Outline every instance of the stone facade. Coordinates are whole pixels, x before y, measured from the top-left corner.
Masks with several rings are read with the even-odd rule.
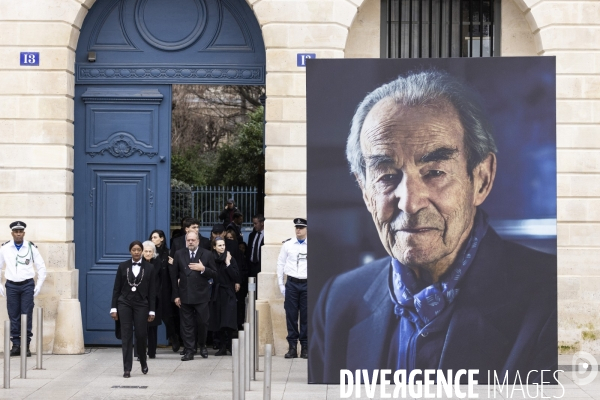
[[[63,340],[65,329],[72,329],[73,321],[59,312],[66,309],[73,315],[73,301],[78,298],[77,267],[74,262],[73,211],[73,136],[74,56],[80,28],[94,0],[0,0],[0,233],[5,226],[4,240],[9,239],[8,222],[18,218],[28,222],[27,237],[37,243],[49,269],[49,276],[36,303],[46,309],[44,351],[53,351],[55,334]],[[568,353],[581,349],[596,353],[600,351],[600,318],[596,311],[600,305],[600,79],[600,1],[503,0],[501,18],[501,56],[548,55],[557,56],[557,82],[559,318],[559,336],[561,351]],[[262,342],[275,340],[275,351],[280,354],[286,347],[283,301],[276,284],[276,261],[281,242],[293,234],[291,218],[306,215],[305,69],[296,67],[296,52],[315,52],[318,58],[379,57],[380,0],[247,0],[262,28],[267,60],[266,171],[265,241],[263,271],[259,281],[260,297],[257,305],[261,318]],[[40,51],[40,67],[19,67],[19,51]],[[61,342],[59,352],[81,352],[80,342],[70,350]],[[7,318],[4,298],[0,302],[0,318]]]

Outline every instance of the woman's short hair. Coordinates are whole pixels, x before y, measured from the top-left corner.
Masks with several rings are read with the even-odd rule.
[[[155,258],[159,255],[157,253],[155,244],[152,241],[148,240],[146,241],[144,241],[142,245],[143,245],[142,249],[149,248],[151,248],[153,251],[153,258]]]
[[[131,251],[133,247],[137,245],[143,250],[143,243],[138,240],[134,240],[134,241],[130,243],[129,247],[129,251]]]

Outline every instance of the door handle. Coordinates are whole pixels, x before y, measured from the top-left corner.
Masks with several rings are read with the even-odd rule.
[[[166,161],[166,157],[164,156],[159,156],[160,162],[163,163]]]

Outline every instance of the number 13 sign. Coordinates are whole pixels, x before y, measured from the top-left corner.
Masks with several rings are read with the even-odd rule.
[[[39,66],[39,52],[21,52],[20,55],[20,65],[23,66]]]

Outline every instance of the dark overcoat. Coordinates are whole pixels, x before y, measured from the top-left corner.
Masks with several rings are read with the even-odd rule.
[[[215,261],[218,276],[215,280],[215,285],[213,293],[213,297],[211,303],[211,314],[209,330],[213,331],[217,331],[223,328],[227,328],[233,330],[237,330],[237,302],[235,289],[235,285],[239,280],[239,271],[235,260],[232,256],[229,267],[225,265],[225,261],[216,259]]]

